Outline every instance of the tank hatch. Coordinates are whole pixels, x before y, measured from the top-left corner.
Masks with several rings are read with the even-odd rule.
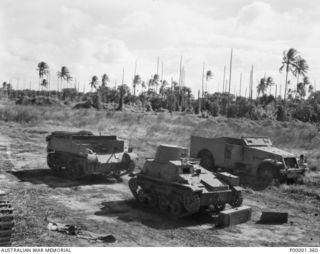
[[[250,146],[272,146],[272,144],[271,140],[267,137],[242,137],[241,139],[244,141],[245,145]]]

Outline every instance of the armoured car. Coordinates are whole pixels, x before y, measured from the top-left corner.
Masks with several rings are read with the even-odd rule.
[[[290,179],[295,179],[300,175],[304,174],[307,169],[306,165],[299,165],[295,156],[288,152],[272,146],[271,140],[267,137],[249,137],[233,138],[229,137],[209,138],[195,136],[191,136],[190,155],[200,159],[200,165],[211,171],[217,171],[218,168],[227,169],[232,173],[237,175],[241,174],[255,176],[257,180],[267,184],[274,179],[282,180],[292,178]]]

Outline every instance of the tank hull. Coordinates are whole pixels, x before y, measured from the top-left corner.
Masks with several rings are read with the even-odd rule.
[[[220,211],[224,209],[227,204],[229,204],[233,207],[239,207],[242,203],[242,198],[241,191],[236,190],[231,188],[231,189],[216,191],[208,191],[205,189],[199,188],[195,188],[177,183],[170,183],[151,177],[150,177],[139,174],[129,180],[129,187],[135,198],[141,203],[159,209],[176,217],[182,217],[194,214],[202,210],[209,209],[213,211]],[[179,213],[178,213],[172,209],[179,203]],[[164,200],[164,204],[160,204],[159,200]]]
[[[106,176],[113,176],[117,178],[125,174],[131,173],[135,167],[137,157],[126,145],[125,141],[119,140],[114,136],[105,136],[79,135],[79,133],[64,133],[59,132],[58,134],[54,133],[47,137],[48,146],[47,147],[47,163],[50,168],[59,173],[62,173],[72,178],[77,178],[87,175],[98,174],[102,174]]]

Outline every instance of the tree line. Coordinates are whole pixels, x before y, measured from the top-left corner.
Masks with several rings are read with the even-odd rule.
[[[50,74],[49,65],[45,62],[38,63],[37,68],[39,76],[39,91],[30,90],[18,91],[14,90],[9,82],[3,82],[1,90],[6,92],[9,98],[14,99],[23,96],[45,96],[52,97],[70,102],[91,101],[93,106],[98,109],[103,108],[103,104],[112,103],[117,104],[117,109],[122,110],[126,104],[138,107],[143,110],[168,111],[172,112],[176,111],[200,114],[203,116],[210,115],[214,116],[223,115],[230,117],[245,117],[253,119],[259,119],[268,118],[280,120],[297,119],[304,121],[311,121],[318,122],[320,119],[320,96],[318,92],[315,92],[307,75],[310,69],[308,63],[299,53],[296,49],[292,48],[283,52],[281,64],[279,71],[285,73],[285,83],[284,96],[268,93],[272,86],[276,86],[276,92],[278,87],[271,76],[267,76],[261,77],[256,87],[258,95],[256,99],[237,96],[229,92],[218,92],[211,94],[202,89],[202,93],[198,92],[197,100],[189,87],[172,80],[170,83],[165,80],[161,80],[160,76],[156,74],[146,81],[143,81],[139,74],[135,74],[132,80],[132,91],[123,81],[118,87],[111,87],[109,76],[105,73],[101,75],[101,80],[97,75],[93,75],[89,83],[92,91],[85,93],[79,91],[79,87],[71,88],[67,88],[73,79],[68,68],[64,66],[56,73],[59,81],[57,90],[44,89],[50,85]],[[204,72],[206,80],[213,78],[213,73],[210,69]],[[288,89],[288,85],[292,85],[293,83],[295,88]]]

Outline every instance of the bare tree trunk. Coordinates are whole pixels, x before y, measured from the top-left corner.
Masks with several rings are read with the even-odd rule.
[[[202,113],[201,112],[201,101],[200,90],[198,90],[198,114]]]
[[[226,66],[224,66],[224,70],[223,79],[223,86],[222,93],[226,92],[225,91],[225,78],[226,70]]]
[[[288,77],[289,69],[287,64],[286,73],[285,86],[284,97],[285,103],[287,99],[286,97],[287,95],[287,87],[288,81]]]
[[[227,110],[227,115],[228,117],[228,113],[230,101],[230,93],[231,85],[232,69],[232,63],[233,53],[233,49],[231,49],[230,61],[230,65],[229,80],[229,84],[228,95]]]

